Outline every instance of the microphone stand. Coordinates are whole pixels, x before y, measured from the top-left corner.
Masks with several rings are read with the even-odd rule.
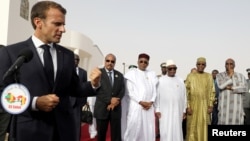
[[[9,134],[8,139],[8,141],[16,141],[17,131],[17,127],[16,129],[17,123],[17,116],[16,114],[12,114],[10,120],[11,118],[9,125],[10,126],[9,129],[9,133],[13,133],[11,134]],[[15,78],[13,78],[15,83],[20,83],[20,76],[19,78],[20,74],[19,76],[20,72],[18,67],[14,72],[13,77]]]

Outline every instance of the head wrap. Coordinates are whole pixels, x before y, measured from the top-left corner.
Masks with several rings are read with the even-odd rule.
[[[150,56],[144,53],[140,53],[142,54],[139,54],[138,59],[142,58],[146,58],[148,61],[150,58]]]
[[[199,57],[197,60],[197,62],[202,62],[206,63],[206,58],[202,57]]]
[[[167,60],[166,65],[166,67],[173,65],[175,65],[174,61],[172,60]]]

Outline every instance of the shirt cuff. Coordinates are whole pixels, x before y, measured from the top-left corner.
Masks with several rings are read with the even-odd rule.
[[[92,87],[95,91],[97,89],[101,86],[100,82],[99,84],[96,88],[93,84]]]
[[[38,111],[37,107],[36,106],[36,102],[38,97],[34,97],[32,101],[32,110],[34,111]]]

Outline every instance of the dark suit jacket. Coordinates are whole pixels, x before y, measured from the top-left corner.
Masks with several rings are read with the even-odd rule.
[[[10,136],[16,136],[17,141],[51,141],[55,132],[59,135],[60,141],[71,141],[75,140],[76,134],[76,129],[73,118],[73,111],[69,96],[78,96],[80,97],[94,95],[95,93],[92,87],[90,81],[80,85],[78,77],[76,73],[74,60],[74,56],[73,52],[59,45],[55,44],[54,46],[57,52],[57,70],[55,82],[53,92],[59,97],[60,101],[56,108],[52,112],[34,111],[31,108],[31,103],[29,108],[22,113],[15,116],[17,120],[12,120],[11,127]],[[14,62],[17,58],[20,51],[25,48],[32,50],[33,54],[32,60],[22,65],[19,72],[19,82],[27,87],[31,95],[31,99],[36,96],[41,96],[50,93],[48,80],[44,71],[42,63],[30,37],[28,40],[15,44],[8,46],[0,51],[0,76],[2,77],[7,70]],[[4,81],[0,78],[0,88],[3,88],[9,84],[15,82],[14,78],[10,77]],[[13,129],[17,131],[13,133]]]
[[[81,98],[71,97],[71,101],[73,108],[76,107],[82,107],[85,103],[86,105],[87,99],[86,97]],[[78,71],[79,75],[78,73],[80,83],[86,82],[87,80],[87,71],[79,67],[78,66],[79,73]]]
[[[101,87],[96,91],[97,93],[95,105],[94,110],[94,115],[96,119],[107,119],[109,115],[109,110],[108,112],[107,107],[110,103],[112,97],[116,97],[120,98],[120,102],[121,101],[124,95],[125,90],[124,83],[124,79],[123,74],[115,70],[114,71],[114,79],[113,88],[111,85],[106,71],[103,67],[101,70],[102,73],[101,78]],[[121,102],[111,113],[112,118],[121,118]]]

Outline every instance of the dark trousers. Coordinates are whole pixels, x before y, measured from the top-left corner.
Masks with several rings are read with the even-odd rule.
[[[214,104],[212,115],[212,118],[211,125],[217,125],[218,121],[218,104]]]
[[[155,117],[155,121],[156,129],[156,138],[160,138],[160,127],[159,118],[157,117]]]
[[[244,108],[245,115],[244,120],[244,125],[250,125],[250,108]]]
[[[182,125],[183,137],[185,140],[186,136],[186,119],[187,118],[183,119]]]
[[[109,124],[110,122],[110,129],[111,137],[111,141],[121,141],[121,119],[119,118],[114,118],[110,117],[109,119],[96,119],[97,127],[97,141],[106,141],[106,136]]]
[[[76,126],[76,131],[77,137],[76,135],[77,140],[75,141],[80,141],[81,131],[81,112],[82,108],[78,106],[74,107],[73,106],[74,114],[74,118]]]

